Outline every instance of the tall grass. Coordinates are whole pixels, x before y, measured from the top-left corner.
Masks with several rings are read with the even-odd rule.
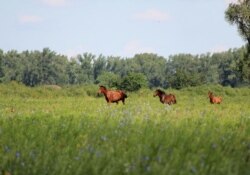
[[[89,174],[192,174],[250,174],[250,89],[246,88],[239,89],[225,88],[218,86],[207,86],[184,89],[180,91],[168,90],[177,95],[177,104],[172,106],[161,105],[158,98],[153,98],[153,91],[144,89],[136,93],[129,93],[125,105],[119,104],[107,105],[104,98],[95,98],[97,87],[78,86],[74,87],[64,87],[60,90],[46,87],[28,88],[14,83],[10,85],[0,85],[0,170],[15,174],[34,174],[63,175],[72,174],[76,175]],[[223,103],[219,105],[210,105],[207,96],[207,90],[212,90],[215,94],[223,96]]]

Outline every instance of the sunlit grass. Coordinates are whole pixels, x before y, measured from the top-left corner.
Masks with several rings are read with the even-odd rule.
[[[177,95],[177,105],[167,106],[160,103],[158,98],[154,98],[152,90],[142,90],[136,93],[128,93],[126,105],[118,104],[107,105],[103,97],[99,98],[86,95],[84,88],[78,87],[56,89],[28,88],[17,85],[9,85],[0,87],[0,113],[0,169],[15,174],[80,174],[188,174],[249,174],[250,158],[250,89],[234,89],[217,86],[189,88],[180,91],[169,90]],[[214,90],[216,94],[223,96],[223,103],[219,105],[210,105],[207,96],[208,89]],[[95,89],[87,93],[95,95]],[[79,95],[74,88],[84,93]]]

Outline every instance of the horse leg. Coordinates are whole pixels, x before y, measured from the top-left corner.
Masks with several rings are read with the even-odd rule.
[[[122,102],[124,106],[125,103],[125,99],[123,97]]]
[[[106,96],[105,98],[107,103],[109,103],[109,100]]]
[[[117,100],[116,102],[117,106],[119,102]]]
[[[107,99],[108,106],[109,105],[113,102],[109,99]]]

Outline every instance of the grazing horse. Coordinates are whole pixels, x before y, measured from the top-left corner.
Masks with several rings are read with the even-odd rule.
[[[99,95],[100,93],[104,94],[105,98],[108,104],[109,103],[114,103],[114,102],[118,104],[118,103],[120,100],[124,103],[122,104],[125,104],[125,98],[127,98],[127,96],[124,91],[120,90],[109,90],[104,86],[99,86],[99,92],[98,90]]]
[[[210,90],[208,93],[209,100],[210,98],[210,103],[213,104],[220,104],[222,101],[222,97],[218,96],[219,97],[214,96],[212,92]]]
[[[159,89],[157,89],[154,94],[153,96],[155,97],[158,96],[160,100],[160,102],[164,104],[165,103],[169,105],[174,104],[176,104],[177,103],[176,98],[174,94],[167,94],[163,91]]]

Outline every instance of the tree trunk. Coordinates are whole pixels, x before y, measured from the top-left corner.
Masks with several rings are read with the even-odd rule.
[[[248,41],[247,47],[248,55],[250,55],[250,37],[247,37],[247,43]]]

